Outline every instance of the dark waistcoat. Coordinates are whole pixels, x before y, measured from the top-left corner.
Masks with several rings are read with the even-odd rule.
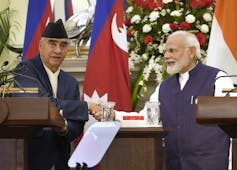
[[[179,78],[178,74],[172,76],[160,84],[159,96],[161,116],[164,128],[168,129],[169,132],[165,139],[166,143],[166,154],[167,170],[226,170],[228,166],[229,137],[217,126],[209,126],[201,125],[196,122],[196,107],[194,100],[199,96],[209,96],[213,95],[213,88],[216,75],[220,70],[204,65],[200,61],[189,73],[189,79],[182,91],[180,89]]]

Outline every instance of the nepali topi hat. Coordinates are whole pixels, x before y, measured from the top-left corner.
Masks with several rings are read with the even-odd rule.
[[[68,38],[68,36],[65,29],[64,25],[61,19],[60,19],[55,22],[49,22],[42,34],[42,37],[51,38],[55,38],[59,39]]]

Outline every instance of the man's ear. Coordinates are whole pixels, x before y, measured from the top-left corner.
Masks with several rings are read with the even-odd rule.
[[[43,45],[43,41],[42,38],[39,42],[39,48],[38,46],[39,50],[40,51]]]
[[[189,56],[196,57],[196,47],[192,46],[194,47],[190,47],[190,51],[191,55]]]

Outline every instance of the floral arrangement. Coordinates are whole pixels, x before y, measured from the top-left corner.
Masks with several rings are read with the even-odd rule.
[[[127,2],[129,4],[126,10],[126,23],[129,42],[129,66],[131,71],[138,68],[139,74],[135,81],[131,83],[133,91],[132,94],[133,106],[135,106],[137,101],[146,91],[146,85],[152,72],[154,72],[156,76],[156,81],[158,85],[164,78],[168,76],[166,72],[163,58],[164,44],[168,35],[177,30],[186,30],[195,34],[199,41],[201,47],[203,59],[205,59],[208,45],[210,31],[215,3],[214,0],[131,0]]]

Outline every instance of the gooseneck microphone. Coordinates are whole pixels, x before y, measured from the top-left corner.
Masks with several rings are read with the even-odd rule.
[[[1,70],[5,70],[2,68],[6,66],[9,64],[9,61],[4,61],[2,65],[1,66]]]
[[[214,97],[215,88],[215,84],[218,79],[223,78],[228,78],[226,77],[230,78],[233,77],[237,77],[237,75],[221,75],[223,76],[219,76],[215,78],[213,90],[213,95]],[[230,93],[235,91],[237,88],[236,87],[237,85],[235,84],[233,84],[234,88],[231,88],[226,91],[222,91],[222,92],[226,92],[226,95],[224,96],[230,96]]]
[[[35,78],[30,76],[19,73],[18,73],[14,71],[11,73],[15,76],[12,78],[16,78],[18,76],[26,78],[31,80],[37,84],[38,86],[42,86],[41,85],[38,79]]]
[[[7,61],[3,62],[3,63],[0,68],[1,69],[0,76],[0,86],[9,83],[14,80],[13,77],[10,77],[9,79],[9,75],[15,75],[13,74],[17,71],[19,71],[25,68],[26,67],[26,63],[25,62],[21,62],[18,66],[17,68],[12,68],[14,69],[8,70],[7,70],[3,68],[9,64],[9,63],[10,62]]]
[[[38,94],[41,90],[41,88],[42,86],[39,80],[36,78],[26,74],[23,73],[26,73],[28,70],[27,63],[25,62],[21,62],[17,67],[16,69],[15,69],[11,72],[13,76],[12,78],[16,86],[20,87],[18,88],[24,88],[22,89],[26,88],[19,82],[17,78],[19,77],[24,78],[30,80],[32,80],[30,81],[36,85],[32,85],[38,89]],[[26,91],[25,92],[26,94]]]
[[[220,76],[216,77],[214,83],[219,79],[221,78],[228,77],[237,77],[237,75],[222,75],[224,76]]]
[[[2,72],[0,72],[0,77],[1,77],[0,81],[0,85],[4,85],[8,83],[12,83],[14,82],[16,86],[17,87],[23,91],[24,93],[28,93],[29,89],[27,92],[21,83],[17,80],[17,77],[22,77],[32,81],[34,83],[35,83],[38,89],[38,93],[40,90],[41,84],[38,79],[35,78],[31,76],[25,74],[23,73],[27,72],[27,64],[28,63],[24,62],[19,63],[17,67],[13,69],[9,70],[6,70],[2,68],[9,64],[9,62],[7,61],[5,61],[0,68],[1,68]],[[36,91],[31,89],[31,93],[36,93]],[[8,76],[11,75],[13,76]]]

